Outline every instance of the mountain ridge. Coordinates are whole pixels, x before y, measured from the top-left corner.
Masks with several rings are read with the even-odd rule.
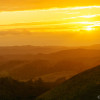
[[[91,92],[96,90],[95,89],[95,86],[96,88],[99,84],[100,86],[100,65],[96,67],[83,72],[78,74],[79,75],[76,75],[63,83],[63,84],[48,92],[44,94],[35,100],[98,100],[97,96],[99,96],[100,91],[96,94],[95,92],[93,93]],[[93,94],[87,93],[90,92]],[[94,90],[92,90],[93,88]]]

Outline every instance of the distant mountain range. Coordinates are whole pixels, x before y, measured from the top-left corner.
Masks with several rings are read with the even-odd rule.
[[[75,76],[66,81],[62,84],[59,86],[58,86],[54,89],[42,95],[35,100],[99,100],[100,98],[100,66],[97,66],[97,67],[90,69]]]
[[[0,55],[4,55],[13,54],[17,55],[22,54],[22,55],[25,54],[42,54],[40,53],[46,54],[59,51],[62,50],[66,50],[67,48],[68,47],[60,46],[32,46],[28,45],[30,46],[10,46],[0,47]]]
[[[0,55],[4,55],[13,54],[17,55],[20,54],[42,54],[40,53],[45,54],[56,52],[63,50],[74,49],[80,49],[78,48],[87,49],[99,49],[100,51],[100,44],[95,44],[97,45],[87,46],[74,47],[60,46],[33,46],[29,45],[23,46],[8,46],[0,47]]]
[[[52,50],[49,48],[56,48],[57,52],[52,51],[52,53],[46,53],[48,54],[42,53],[38,53],[32,54],[28,49],[31,48],[35,48],[32,46],[23,46],[19,47],[0,47],[3,48],[4,48],[4,50],[2,49],[2,52],[0,52],[1,53],[4,51],[7,53],[1,54],[0,54],[0,76],[10,76],[14,78],[15,79],[22,80],[26,80],[33,79],[33,80],[40,77],[44,79],[46,81],[53,81],[57,80],[57,79],[62,77],[66,77],[66,79],[68,79],[76,74],[81,72],[90,68],[92,68],[95,66],[100,65],[100,50],[98,49],[87,49],[81,48],[75,49],[77,48],[69,49],[65,49],[65,46],[62,51],[61,48],[63,47],[37,47],[38,50],[35,51],[40,51],[42,50],[38,48],[48,48],[48,51]],[[35,52],[34,49],[30,49],[33,53]],[[27,49],[25,52],[24,53],[25,48]],[[22,49],[20,51],[20,48],[24,48]],[[60,48],[60,50],[58,49],[57,48]],[[12,51],[13,49],[14,53]],[[46,50],[42,51],[45,52],[45,51]],[[27,54],[26,52],[27,50]],[[8,52],[9,51],[11,52]]]

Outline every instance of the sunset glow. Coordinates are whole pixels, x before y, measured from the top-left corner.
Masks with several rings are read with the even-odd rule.
[[[100,0],[0,0],[0,100],[95,100],[100,99]]]
[[[80,37],[79,36],[81,32],[83,33],[82,29],[83,30],[91,31],[93,33],[91,34],[99,35],[98,33],[100,30],[100,7],[98,4],[97,6],[91,5],[91,6],[84,3],[83,2],[84,6],[81,5],[81,3],[77,5],[66,6],[66,8],[63,4],[63,8],[60,4],[57,6],[50,5],[52,6],[50,7],[45,6],[43,9],[42,7],[38,9],[33,8],[29,8],[33,6],[26,4],[24,5],[27,5],[27,8],[21,8],[21,6],[20,5],[16,3],[16,9],[11,7],[11,8],[8,9],[8,6],[6,5],[7,8],[3,9],[0,8],[1,9],[0,16],[0,37],[3,38],[4,44],[4,45],[8,45],[11,43],[8,43],[6,44],[7,41],[11,41],[11,37],[15,38],[16,42],[15,40],[14,44],[17,44],[16,40],[20,38],[22,39],[23,37],[23,42],[20,44],[26,44],[26,43],[26,39],[28,42],[27,44],[36,45],[41,45],[41,43],[39,42],[35,43],[33,40],[37,39],[37,41],[41,41],[43,42],[42,45],[47,45],[52,45],[52,42],[49,44],[49,40],[48,39],[48,43],[45,43],[44,40],[49,38],[50,39],[50,41],[55,41],[54,45],[58,45],[59,43],[57,42],[61,41],[61,44],[59,45],[68,45],[69,41],[74,40],[76,41],[76,43],[80,40],[75,40]],[[63,34],[66,35],[66,39],[64,40],[65,36],[64,38]],[[70,44],[75,46],[74,42]],[[85,45],[87,43],[86,42],[81,45]],[[50,1],[46,0],[50,3],[52,2]],[[94,42],[94,40],[90,40],[93,42]],[[87,44],[90,44],[88,41]],[[17,6],[19,7],[17,10]],[[14,2],[10,3],[13,4],[13,3]],[[53,3],[56,4],[56,2]],[[16,35],[16,36],[14,35],[15,33]],[[42,37],[41,38],[41,39],[38,38]],[[38,4],[37,2],[36,5]],[[0,41],[2,42],[1,39]],[[47,3],[46,1],[45,3]],[[50,38],[48,37],[52,37]],[[3,2],[2,3],[3,5]],[[88,38],[89,40],[89,37]],[[13,46],[13,43],[12,44]]]
[[[93,30],[91,27],[88,27],[86,30],[90,31]]]

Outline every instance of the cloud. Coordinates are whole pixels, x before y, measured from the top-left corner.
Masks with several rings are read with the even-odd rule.
[[[13,35],[25,35],[25,34],[29,35],[30,33],[30,32],[24,29],[10,29],[8,30],[1,30],[0,32],[0,36]]]
[[[75,45],[73,46],[78,45],[76,46],[81,45],[89,45],[97,43],[100,43],[100,38],[99,40],[100,34],[100,30],[96,31],[87,31],[83,30],[75,32],[71,31],[61,32],[33,32],[35,31],[31,32],[27,30],[23,29],[17,30],[19,29],[12,29],[14,30],[10,30],[0,31],[0,45],[41,45],[39,46],[47,45],[64,45],[71,46]]]
[[[57,7],[57,8],[62,7],[66,7],[81,6],[87,6],[100,5],[100,0],[0,0],[0,11],[9,11],[18,10],[22,10],[37,9],[45,9]]]
[[[0,26],[23,26],[28,25],[26,26],[31,25],[48,25],[57,24],[61,24],[65,22],[63,21],[52,21],[44,22],[40,22],[36,21],[38,22],[26,23],[17,23],[13,24],[1,25]]]

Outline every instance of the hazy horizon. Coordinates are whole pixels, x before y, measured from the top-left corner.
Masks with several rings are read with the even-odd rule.
[[[99,42],[98,44],[94,44],[82,45],[32,45],[28,44],[22,45],[0,45],[0,47],[16,47],[27,46],[32,47],[30,46],[35,47],[83,47],[88,46],[86,47],[91,46],[99,46],[100,44]]]
[[[11,0],[6,0],[6,2],[2,1],[0,1],[0,46],[19,45],[36,45],[43,46],[47,45],[47,46],[51,45],[70,46],[83,46],[87,45],[100,44],[100,38],[99,40],[100,34],[100,4],[99,6],[100,1],[98,0],[90,0],[92,1],[84,0],[85,1],[73,0],[69,1],[63,0],[37,0],[25,0],[21,1],[19,0],[15,1]]]

